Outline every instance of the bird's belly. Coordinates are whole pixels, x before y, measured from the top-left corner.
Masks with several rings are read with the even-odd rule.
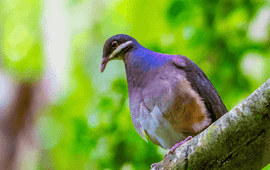
[[[172,126],[163,116],[160,110],[156,105],[153,110],[153,111],[149,113],[148,109],[141,103],[140,111],[145,113],[146,114],[141,114],[139,120],[145,132],[152,142],[164,148],[165,149],[169,149],[177,143],[185,139],[185,137],[182,133],[176,132],[175,131]]]

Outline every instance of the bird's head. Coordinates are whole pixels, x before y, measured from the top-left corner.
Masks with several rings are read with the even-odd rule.
[[[138,43],[135,39],[127,35],[123,34],[119,34],[111,37],[105,42],[103,49],[103,54],[101,66],[101,73],[105,70],[107,63],[112,60],[124,60],[127,53],[133,49]]]

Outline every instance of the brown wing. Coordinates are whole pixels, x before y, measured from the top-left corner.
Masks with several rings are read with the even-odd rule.
[[[219,118],[223,115],[228,111],[222,100],[219,95],[215,88],[211,82],[202,70],[192,61],[186,57],[184,56],[176,56],[173,61],[176,66],[184,70],[187,76],[186,75],[187,80],[191,83],[192,89],[198,93],[203,100],[208,111],[213,122]],[[180,63],[186,63],[184,64],[178,64]]]

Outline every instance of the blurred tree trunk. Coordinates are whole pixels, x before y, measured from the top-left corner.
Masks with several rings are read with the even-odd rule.
[[[239,104],[214,123],[208,128],[192,139],[180,147],[176,149],[174,153],[169,155],[161,162],[156,165],[152,170],[167,169],[190,169],[194,170],[209,169],[245,169],[260,170],[268,164],[270,163],[270,79],[269,79],[260,87],[246,99]]]
[[[36,169],[37,161],[38,161],[39,149],[40,148],[36,131],[35,126],[35,121],[39,115],[39,111],[46,102],[47,101],[42,89],[42,84],[24,83],[19,84],[15,86],[11,81],[9,85],[14,87],[13,90],[9,91],[11,97],[8,102],[7,106],[1,108],[0,139],[0,150],[1,154],[0,159],[0,169],[6,169],[4,170],[15,169]]]

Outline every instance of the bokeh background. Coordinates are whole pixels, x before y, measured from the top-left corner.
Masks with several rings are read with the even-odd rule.
[[[102,169],[113,170],[150,169],[150,164],[161,161],[166,151],[150,142],[146,143],[136,132],[133,126],[129,112],[128,93],[123,61],[114,61],[109,63],[103,74],[99,73],[102,55],[103,45],[108,38],[119,33],[130,35],[147,48],[162,53],[185,55],[195,62],[206,74],[212,82],[229,110],[248,96],[269,78],[270,56],[269,30],[270,26],[270,1],[266,0],[172,0],[166,1],[136,0],[0,0],[0,61],[1,65],[0,76],[0,141],[1,145],[0,150],[8,156],[0,156],[0,161],[6,159],[6,168],[29,169],[89,169],[97,170]],[[269,165],[263,169],[270,169]]]

